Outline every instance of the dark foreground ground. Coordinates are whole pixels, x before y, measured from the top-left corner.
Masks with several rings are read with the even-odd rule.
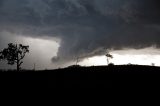
[[[127,66],[110,66],[84,67],[71,67],[63,69],[51,70],[40,71],[36,72],[32,71],[13,72],[13,71],[4,72],[0,72],[0,84],[1,88],[5,88],[8,87],[12,88],[23,87],[32,88],[36,87],[55,88],[117,88],[115,89],[122,88],[156,88],[160,88],[160,69],[159,67],[139,66],[131,65]]]

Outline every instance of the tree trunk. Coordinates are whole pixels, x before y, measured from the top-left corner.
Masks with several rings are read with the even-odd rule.
[[[19,60],[17,60],[17,71],[20,71],[19,62]]]
[[[19,62],[20,62],[19,57],[18,50],[17,53],[17,71],[20,71]],[[17,45],[16,46],[17,48]]]

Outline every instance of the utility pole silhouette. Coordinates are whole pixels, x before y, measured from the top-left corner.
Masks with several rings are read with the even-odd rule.
[[[79,62],[79,57],[77,57],[76,64],[77,66],[78,64],[80,61]]]

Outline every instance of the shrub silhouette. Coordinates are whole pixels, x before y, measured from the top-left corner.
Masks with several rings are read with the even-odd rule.
[[[114,63],[109,63],[108,66],[114,66]]]
[[[8,48],[3,49],[0,53],[0,60],[7,60],[7,61],[9,65],[13,65],[16,64],[17,66],[17,71],[20,71],[21,67],[21,66],[23,63],[23,61],[22,61],[26,54],[27,53],[29,53],[29,46],[25,46],[21,44],[17,45],[18,44],[9,43],[8,46]]]

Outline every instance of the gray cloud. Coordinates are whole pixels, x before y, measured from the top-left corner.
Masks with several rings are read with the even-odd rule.
[[[159,6],[160,2],[157,0],[91,0],[29,0],[0,0],[0,31],[6,31],[11,32],[15,34],[20,33],[25,36],[37,37],[48,36],[56,37],[61,39],[60,47],[58,53],[58,59],[65,60],[70,60],[74,59],[78,57],[88,57],[90,56],[104,54],[107,48],[121,49],[125,47],[136,48],[138,49],[154,45],[160,46],[160,20],[160,10]],[[57,61],[57,57],[52,59]]]

